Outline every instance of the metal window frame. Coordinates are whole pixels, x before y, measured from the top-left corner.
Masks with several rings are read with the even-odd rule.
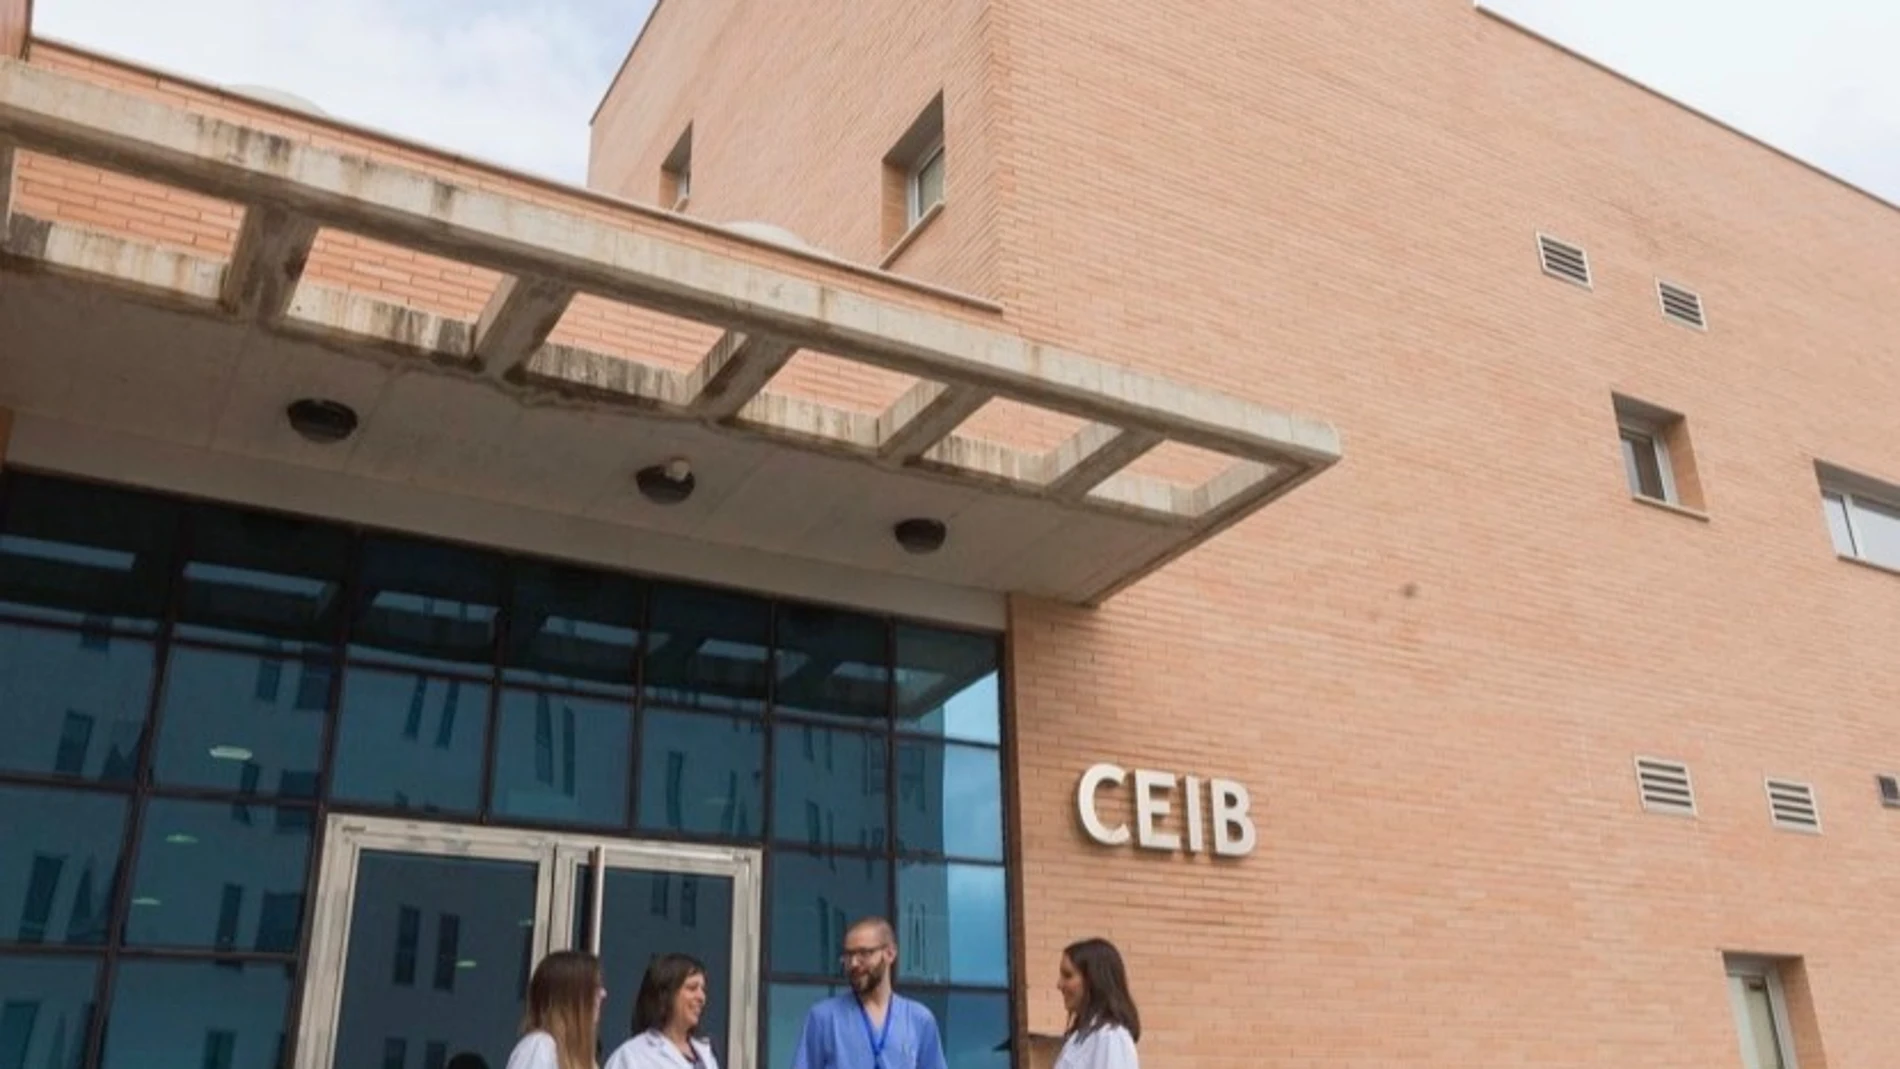
[[[1744,990],[1745,985],[1751,981],[1764,983],[1768,996],[1771,1018],[1770,1025],[1774,1030],[1784,1069],[1798,1069],[1791,1020],[1778,962],[1749,958],[1730,958],[1727,965],[1727,985],[1738,1045],[1745,1058],[1749,1016]]]
[[[537,961],[554,949],[572,946],[575,934],[571,907],[584,865],[593,865],[594,888],[590,951],[599,952],[601,884],[609,868],[625,868],[727,878],[733,881],[732,934],[726,1062],[733,1069],[751,1069],[756,1039],[760,981],[758,960],[763,888],[761,850],[622,839],[597,836],[332,813],[326,823],[311,916],[294,1069],[333,1069],[360,857],[364,849],[423,856],[528,862],[537,866],[536,913],[533,952]]]
[[[945,197],[942,193],[928,203],[924,203],[922,187],[924,174],[933,165],[944,161],[946,147],[943,138],[938,138],[924,151],[918,155],[916,163],[910,168],[906,178],[907,226],[916,226],[933,207],[944,202]]]

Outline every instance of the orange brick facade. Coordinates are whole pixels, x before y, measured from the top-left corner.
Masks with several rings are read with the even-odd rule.
[[[1714,1066],[1738,1064],[1722,954],[1794,955],[1784,974],[1802,1067],[1878,1066],[1900,1046],[1900,1016],[1889,1005],[1900,820],[1877,799],[1873,775],[1900,763],[1898,577],[1836,559],[1821,519],[1814,460],[1900,479],[1899,365],[1891,360],[1900,217],[1883,205],[1458,2],[1095,6],[1070,0],[866,1],[797,17],[764,0],[666,0],[597,117],[594,184],[630,196],[654,196],[661,161],[689,121],[695,134],[691,215],[767,219],[851,259],[880,259],[878,161],[934,92],[945,94],[949,173],[944,213],[892,267],[993,297],[1020,331],[1334,420],[1347,442],[1339,471],[1094,612],[1016,603],[1011,634],[1026,1025],[1059,1029],[1055,957],[1067,940],[1100,932],[1126,948],[1149,1024],[1148,1058],[1175,1066]],[[1096,847],[1072,816],[1076,776],[1094,760],[1239,779],[1253,788],[1261,848],[1236,864]],[[1705,509],[1699,517],[1632,502],[1620,467],[1613,393],[1683,412]],[[1638,753],[1678,758],[1694,773],[1700,812],[1693,820],[1644,814],[1631,765]],[[1819,837],[1772,828],[1762,782],[1769,775],[1814,783],[1824,816]],[[1541,275],[1534,241],[1540,230],[1586,248],[1596,273],[1589,291]],[[1658,314],[1656,278],[1700,292],[1712,329],[1686,330]]]

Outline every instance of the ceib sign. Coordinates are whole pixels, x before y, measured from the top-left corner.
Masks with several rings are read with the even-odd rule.
[[[1132,832],[1126,824],[1108,825],[1102,818],[1099,806],[1102,792],[1114,788],[1132,788],[1135,823],[1132,837],[1137,847],[1162,852],[1178,852],[1182,847],[1182,832],[1162,827],[1179,801],[1188,853],[1206,852],[1208,824],[1211,823],[1213,854],[1224,857],[1241,857],[1250,854],[1256,846],[1257,832],[1249,814],[1250,795],[1239,782],[1217,778],[1204,781],[1199,777],[1145,769],[1127,770],[1110,763],[1097,763],[1083,773],[1077,789],[1077,810],[1084,829],[1095,842],[1112,847],[1128,844]]]

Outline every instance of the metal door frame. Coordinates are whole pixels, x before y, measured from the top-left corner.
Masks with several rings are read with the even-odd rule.
[[[731,879],[733,886],[728,1033],[723,1061],[731,1069],[751,1069],[758,1028],[762,860],[759,850],[436,822],[332,813],[326,824],[315,900],[310,911],[311,934],[293,1069],[332,1069],[360,856],[364,849],[426,856],[529,862],[538,866],[533,951],[536,963],[552,949],[572,946],[574,897],[582,865],[595,864],[594,922],[591,951],[599,952],[601,888],[607,868],[626,868]]]

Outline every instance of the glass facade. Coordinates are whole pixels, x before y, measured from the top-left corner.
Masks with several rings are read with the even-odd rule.
[[[266,1069],[287,1063],[324,816],[334,811],[756,847],[766,859],[760,1059],[781,1069],[806,1005],[838,982],[837,948],[851,919],[882,913],[898,928],[900,988],[936,1009],[956,1069],[1005,1065],[1010,1003],[999,637],[588,569],[11,471],[0,478],[0,854],[0,1069],[127,1069],[146,1064],[218,1069]],[[447,1041],[353,1052],[388,1069],[435,1069]],[[653,887],[608,883],[608,903],[651,914],[661,897]],[[678,896],[667,901],[712,924],[730,913]],[[424,881],[393,858],[386,883],[414,888]],[[625,1025],[609,1017],[602,1042],[616,1044]],[[350,967],[390,969],[385,953]]]

